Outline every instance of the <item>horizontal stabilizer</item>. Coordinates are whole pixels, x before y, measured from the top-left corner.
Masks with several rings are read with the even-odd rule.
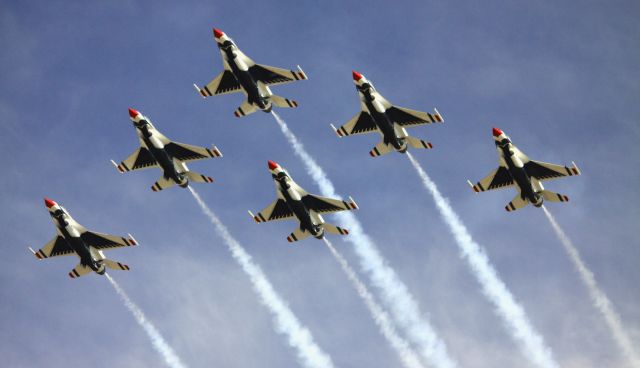
[[[416,149],[432,149],[433,145],[429,142],[410,136],[407,136],[406,139],[407,143],[412,147]]]
[[[394,150],[393,148],[394,147],[389,144],[387,144],[383,141],[382,141],[376,145],[369,153],[371,157],[375,157],[383,155],[388,153]]]
[[[245,100],[241,106],[237,109],[234,111],[234,115],[239,118],[239,117],[243,117],[250,114],[254,113],[257,109],[257,107]]]
[[[290,242],[295,242],[301,240],[310,236],[312,234],[308,231],[300,229],[299,227],[286,238]]]
[[[542,190],[541,194],[543,197],[545,201],[556,202],[568,202],[569,198],[565,195],[546,190]]]
[[[105,266],[108,268],[115,270],[120,270],[129,271],[131,268],[127,265],[122,263],[107,259],[103,260]]]
[[[324,223],[323,226],[326,232],[334,234],[343,235],[348,235],[349,231],[346,229],[327,223]]]
[[[87,274],[93,270],[90,267],[82,265],[80,262],[70,273],[69,271],[69,276],[72,278],[77,278]]]
[[[298,103],[294,100],[291,100],[280,96],[274,95],[273,94],[270,98],[273,105],[283,108],[294,108],[298,107]]]
[[[176,183],[172,179],[162,176],[159,180],[154,183],[151,188],[154,192],[157,192],[171,187],[175,185]]]
[[[507,212],[511,212],[524,207],[528,205],[529,201],[521,196],[522,195],[518,193],[516,196],[505,208]]]
[[[190,171],[186,173],[186,174],[189,179],[189,181],[194,182],[211,183],[213,182],[213,178],[198,173],[196,172]]]

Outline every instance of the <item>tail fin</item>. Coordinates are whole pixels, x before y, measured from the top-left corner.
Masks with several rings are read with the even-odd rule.
[[[89,266],[85,266],[81,263],[79,263],[68,275],[72,278],[77,278],[87,274],[91,272],[92,270]]]
[[[328,223],[324,223],[323,226],[326,232],[334,234],[342,235],[346,235],[350,234],[348,230]]]
[[[528,205],[529,201],[526,199],[522,197],[520,193],[519,192],[516,196],[505,208],[507,212],[511,212],[524,207]]]
[[[541,193],[545,201],[556,202],[568,202],[569,198],[565,195],[546,190],[542,190]]]
[[[304,230],[299,227],[287,237],[288,242],[293,242],[301,240],[306,238],[310,236],[312,234],[308,231]]]
[[[131,268],[127,265],[122,263],[107,259],[104,259],[103,262],[106,267],[111,269],[129,271]]]
[[[429,142],[410,136],[407,136],[405,139],[410,146],[416,149],[432,149],[433,145]]]
[[[212,183],[213,182],[213,178],[201,174],[196,172],[190,171],[189,170],[186,174],[189,179],[189,181],[194,182]]]
[[[257,111],[257,107],[252,104],[247,100],[245,100],[238,109],[235,110],[234,115],[239,118],[253,113]]]
[[[273,105],[283,108],[294,108],[298,107],[298,103],[294,100],[290,100],[286,98],[279,96],[275,95],[271,95],[270,98]]]
[[[157,192],[171,187],[175,185],[176,184],[173,180],[169,178],[165,178],[163,174],[160,179],[153,184],[151,188],[154,192]]]
[[[388,153],[394,150],[393,146],[389,145],[391,144],[385,144],[384,140],[379,143],[369,152],[370,156],[375,157],[383,155]]]

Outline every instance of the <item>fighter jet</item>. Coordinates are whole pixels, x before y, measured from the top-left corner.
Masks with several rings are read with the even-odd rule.
[[[288,83],[308,79],[306,75],[298,65],[297,71],[277,68],[256,63],[242,52],[231,38],[221,31],[214,28],[213,33],[223,59],[224,70],[203,88],[193,85],[203,97],[232,93],[241,91],[246,95],[247,99],[234,113],[237,118],[248,115],[259,109],[267,113],[271,111],[274,105],[285,108],[294,108],[298,106],[297,102],[273,94],[268,86]]]
[[[37,252],[29,246],[29,250],[40,260],[52,257],[63,256],[75,254],[80,258],[80,263],[68,274],[73,279],[84,275],[92,271],[100,275],[104,275],[106,268],[129,271],[129,266],[112,260],[106,259],[103,253],[104,250],[113,248],[135,246],[137,242],[130,234],[126,237],[115,236],[89,231],[73,219],[64,208],[52,200],[45,198],[44,201],[53,222],[56,227],[56,236]]]
[[[514,186],[518,187],[519,192],[515,197],[504,209],[509,212],[519,209],[530,203],[537,207],[541,207],[544,201],[559,202],[568,202],[569,198],[564,195],[545,190],[541,181],[582,174],[574,162],[571,167],[569,167],[531,160],[513,144],[508,136],[498,128],[493,128],[493,135],[498,153],[500,166],[474,185],[469,180],[468,183],[476,193],[491,190]]]
[[[130,108],[129,113],[139,139],[141,147],[118,165],[112,159],[111,161],[118,171],[122,173],[130,171],[154,167],[160,167],[163,171],[163,176],[150,188],[154,191],[160,191],[176,184],[184,188],[188,187],[189,181],[210,183],[214,182],[212,178],[189,170],[184,162],[188,161],[199,160],[223,156],[215,145],[210,148],[200,147],[171,141],[154,127],[150,120],[139,112]]]
[[[305,238],[311,235],[318,239],[322,239],[326,231],[333,234],[348,235],[348,230],[324,222],[320,213],[327,213],[358,209],[357,205],[350,196],[348,202],[319,196],[308,193],[293,181],[286,170],[274,162],[269,160],[268,166],[276,185],[277,199],[256,215],[249,211],[250,216],[258,223],[277,220],[296,218],[300,223],[299,227],[286,238],[291,243]]]
[[[338,129],[332,124],[330,125],[339,137],[357,134],[370,133],[376,131],[381,134],[382,140],[368,153],[373,157],[384,155],[394,150],[401,153],[406,153],[409,144],[412,148],[429,149],[433,147],[431,143],[409,136],[404,128],[408,127],[438,122],[443,122],[442,116],[435,108],[435,114],[417,111],[393,105],[378,92],[370,81],[358,72],[352,71],[353,80],[360,97],[361,111],[349,121]]]

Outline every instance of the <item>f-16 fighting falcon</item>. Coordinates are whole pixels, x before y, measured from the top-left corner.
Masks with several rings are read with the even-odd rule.
[[[104,274],[107,268],[118,270],[130,270],[129,266],[105,258],[103,251],[112,248],[136,246],[137,242],[130,234],[126,237],[115,236],[89,231],[73,219],[64,208],[52,200],[45,198],[45,203],[57,232],[56,236],[37,252],[29,248],[32,253],[40,260],[52,257],[63,256],[75,254],[80,258],[80,263],[68,274],[73,279],[84,275],[92,271],[100,275]]]
[[[569,167],[531,160],[513,144],[508,136],[498,128],[493,128],[493,135],[498,153],[500,166],[483,179],[474,185],[469,180],[468,183],[475,192],[479,192],[515,186],[519,188],[519,193],[505,208],[509,213],[525,206],[530,203],[537,207],[541,207],[544,200],[554,202],[566,202],[570,199],[564,195],[545,190],[541,181],[576,175],[581,175],[580,171],[574,163]]]
[[[323,238],[325,231],[333,234],[348,235],[348,230],[324,222],[320,214],[350,210],[359,208],[350,196],[348,202],[319,196],[308,193],[293,181],[286,170],[272,161],[268,161],[268,166],[275,183],[277,195],[277,199],[256,215],[249,211],[254,220],[259,223],[268,221],[289,219],[295,217],[300,223],[299,227],[286,238],[290,242],[301,240],[311,235],[319,239]]]
[[[407,150],[409,144],[412,148],[432,149],[432,144],[408,135],[405,128],[420,125],[438,122],[443,122],[442,116],[436,109],[434,114],[417,111],[393,105],[387,100],[374,88],[373,84],[360,73],[353,71],[352,76],[360,97],[361,111],[349,121],[338,129],[332,124],[331,126],[339,137],[357,134],[370,133],[376,131],[382,135],[382,140],[369,152],[372,157],[381,156],[394,150],[404,154]]]
[[[203,88],[199,88],[195,83],[194,86],[204,98],[216,95],[232,93],[241,91],[246,95],[247,99],[234,113],[237,118],[248,115],[259,109],[267,113],[271,111],[274,105],[285,108],[297,108],[297,102],[273,94],[268,86],[288,83],[307,79],[306,75],[298,65],[297,71],[283,69],[257,64],[240,50],[232,39],[223,32],[217,29],[212,30],[223,59],[224,70]]]
[[[171,141],[154,127],[150,120],[139,112],[130,108],[129,113],[139,139],[141,147],[118,165],[111,159],[112,164],[122,173],[130,171],[154,167],[160,167],[163,171],[163,176],[150,188],[154,191],[160,191],[176,184],[184,188],[188,187],[189,181],[210,183],[214,182],[212,178],[189,170],[184,162],[188,161],[199,160],[223,156],[216,146],[208,148],[189,145]]]

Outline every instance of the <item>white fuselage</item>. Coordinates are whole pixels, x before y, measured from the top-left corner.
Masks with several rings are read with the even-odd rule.
[[[230,70],[233,74],[241,87],[243,92],[251,104],[264,111],[270,111],[272,107],[271,99],[272,93],[268,86],[260,81],[256,81],[251,74],[250,69],[255,63],[238,48],[231,38],[224,34],[220,38],[216,38],[223,61],[225,65],[225,69]]]
[[[104,265],[100,262],[105,259],[103,253],[88,245],[83,241],[81,235],[85,231],[84,227],[75,221],[62,206],[57,204],[49,209],[52,221],[56,227],[58,234],[62,236],[66,242],[81,260],[81,263],[92,268],[95,272],[100,272],[104,271]]]
[[[513,144],[509,141],[505,143],[504,139],[508,139],[505,135],[501,142],[496,138],[496,147],[499,157],[499,161],[500,165],[507,168],[509,173],[514,181],[520,192],[521,197],[526,199],[534,205],[538,206],[542,204],[543,198],[538,194],[544,190],[542,183],[535,178],[529,176],[525,169],[525,164],[531,160]]]
[[[324,220],[320,214],[310,209],[303,203],[302,198],[308,194],[308,193],[289,177],[285,170],[278,168],[275,172],[276,177],[274,181],[276,187],[277,197],[284,200],[287,205],[299,221],[302,227],[317,237],[323,234],[322,224],[324,224]]]

